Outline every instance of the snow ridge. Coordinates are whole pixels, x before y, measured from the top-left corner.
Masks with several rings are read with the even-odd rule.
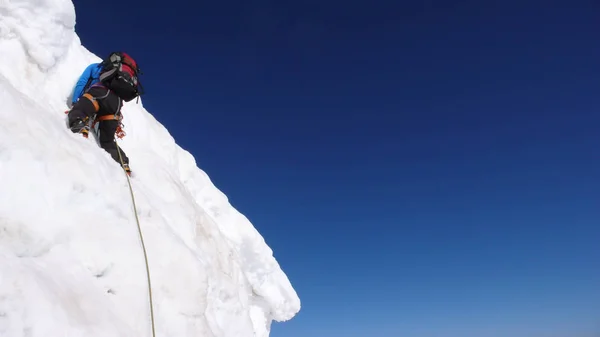
[[[93,140],[74,135],[66,128],[64,115],[73,85],[86,65],[100,59],[83,47],[75,31],[75,9],[71,0],[0,0],[0,97],[0,226],[0,336],[150,336],[150,325],[145,267],[126,180],[120,167]],[[231,206],[226,196],[215,187],[206,173],[198,168],[192,155],[178,146],[165,128],[144,109],[141,99],[126,104],[123,111],[127,135],[120,143],[130,157],[135,176],[132,182],[149,259],[158,336],[268,337],[272,320],[283,321],[291,319],[300,309],[300,301],[293,287],[275,259],[271,250],[247,218]]]

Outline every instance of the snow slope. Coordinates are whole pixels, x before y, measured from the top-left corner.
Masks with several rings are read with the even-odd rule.
[[[100,59],[83,48],[75,31],[75,10],[71,0],[0,0],[0,218],[0,337],[101,336],[151,336],[150,313],[145,265],[126,178],[121,168],[93,139],[73,134],[66,128],[64,112],[74,84],[83,69],[91,62]],[[135,176],[132,182],[150,265],[157,337],[188,336],[267,337],[272,320],[283,321],[290,319],[300,310],[300,299],[261,236],[247,219],[230,205],[227,198],[196,165],[194,158],[176,144],[166,129],[145,110],[141,100],[130,102],[123,108],[126,136],[120,143],[130,157]]]

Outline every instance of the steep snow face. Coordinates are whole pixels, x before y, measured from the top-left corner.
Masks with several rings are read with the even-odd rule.
[[[144,259],[126,178],[121,168],[95,141],[71,133],[66,127],[64,114],[75,81],[88,63],[100,59],[83,48],[74,30],[76,13],[70,0],[7,0],[0,3],[0,181],[0,336],[14,337],[83,336],[150,336],[150,311]],[[230,205],[225,195],[214,186],[189,153],[180,148],[165,128],[144,109],[141,103],[129,102],[123,109],[126,136],[120,143],[129,156],[135,174],[132,184],[149,260],[153,294],[157,336],[188,336],[267,337],[272,320],[283,321],[290,319],[300,310],[300,299],[261,236],[247,219]]]

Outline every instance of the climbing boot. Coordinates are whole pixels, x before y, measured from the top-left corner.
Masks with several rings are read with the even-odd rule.
[[[131,170],[128,164],[124,163],[126,164],[123,164],[123,167],[126,172],[130,177],[131,175]]]
[[[70,128],[73,133],[78,133],[82,134],[83,137],[88,138],[89,132],[89,128],[88,117],[84,120],[78,119],[72,124]]]

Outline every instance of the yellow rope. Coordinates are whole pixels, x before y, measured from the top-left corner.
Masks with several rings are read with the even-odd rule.
[[[118,144],[115,140],[120,161],[123,169],[126,175],[127,180],[129,187],[136,220],[144,255],[146,267],[148,287],[149,299],[151,319],[152,337],[156,337],[155,330],[155,324],[153,307],[152,290],[150,276],[148,259],[144,241],[141,228],[140,223],[138,216],[137,211],[134,195],[130,180],[129,174],[125,170],[125,165],[123,161],[120,148]]]

